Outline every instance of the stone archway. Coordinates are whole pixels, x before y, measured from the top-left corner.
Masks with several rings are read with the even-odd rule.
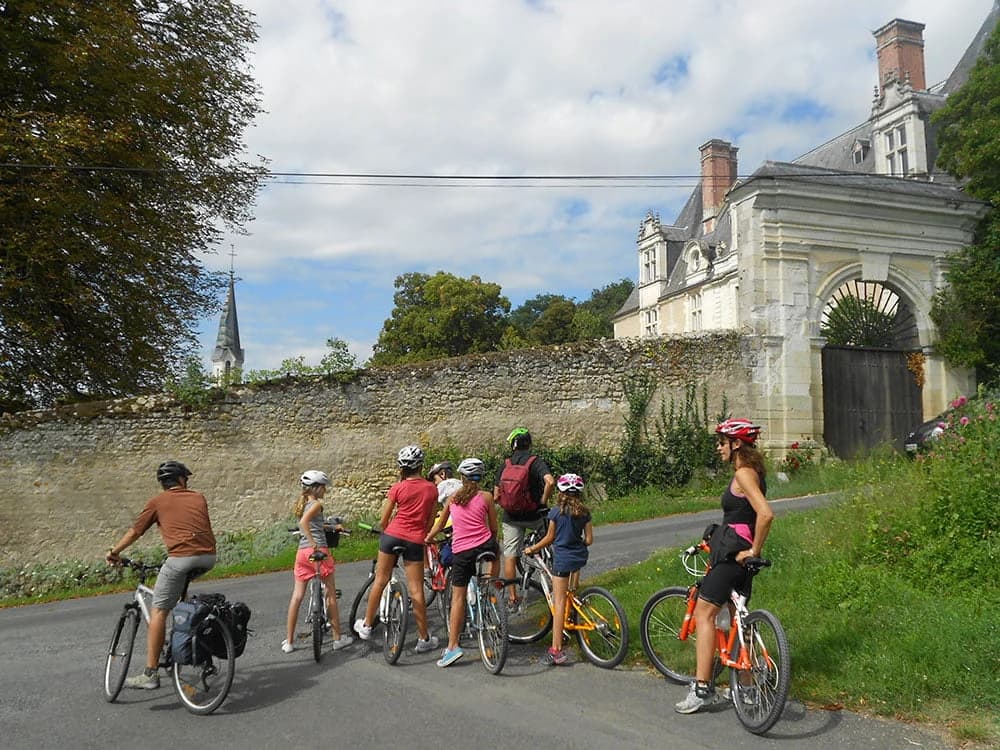
[[[856,277],[838,285],[825,301],[820,318],[820,334],[827,340],[822,352],[824,441],[833,453],[845,459],[860,455],[881,444],[898,444],[909,429],[922,421],[922,372],[914,372],[915,356],[923,357],[920,348],[920,335],[914,304],[903,291],[888,281],[867,281]]]

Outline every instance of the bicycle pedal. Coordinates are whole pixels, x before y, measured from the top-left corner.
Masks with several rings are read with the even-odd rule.
[[[336,589],[335,590],[335,595],[338,600],[342,597],[342,590],[338,588]]]

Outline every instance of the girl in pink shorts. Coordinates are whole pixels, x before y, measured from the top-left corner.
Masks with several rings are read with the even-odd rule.
[[[319,575],[326,587],[328,620],[331,624],[334,638],[333,645],[335,651],[353,643],[353,637],[341,634],[339,612],[335,589],[334,574],[334,562],[326,542],[322,499],[331,480],[323,471],[309,470],[301,476],[302,492],[300,498],[294,503],[293,512],[298,519],[298,525],[301,535],[293,572],[294,586],[288,610],[286,639],[281,644],[282,651],[287,654],[295,650],[294,637],[298,611],[305,594],[307,584],[316,574],[316,563],[309,558],[318,552],[326,556],[320,561]]]

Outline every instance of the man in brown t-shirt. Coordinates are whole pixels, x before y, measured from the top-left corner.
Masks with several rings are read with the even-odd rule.
[[[168,557],[159,571],[154,589],[147,639],[146,668],[142,673],[127,679],[125,685],[131,688],[154,689],[159,687],[159,656],[164,643],[167,617],[181,596],[190,573],[195,570],[206,571],[214,566],[216,559],[216,543],[204,496],[187,488],[187,478],[192,474],[183,463],[168,460],[158,467],[157,478],[164,491],[147,502],[132,526],[108,552],[106,559],[109,564],[117,564],[121,552],[141,537],[154,523],[158,524]]]

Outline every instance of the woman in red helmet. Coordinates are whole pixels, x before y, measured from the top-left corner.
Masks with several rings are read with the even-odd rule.
[[[717,525],[709,540],[711,551],[711,569],[701,582],[694,614],[697,633],[714,634],[716,617],[723,606],[728,606],[731,591],[735,590],[750,598],[751,578],[742,564],[744,559],[760,556],[773,519],[773,512],[766,498],[765,468],[762,456],[755,445],[762,428],[745,419],[728,419],[717,426],[718,450],[721,460],[733,466],[734,476],[721,498],[723,522]],[[674,707],[678,713],[693,713],[717,701],[712,677],[715,637],[696,638],[696,678],[687,697]]]

